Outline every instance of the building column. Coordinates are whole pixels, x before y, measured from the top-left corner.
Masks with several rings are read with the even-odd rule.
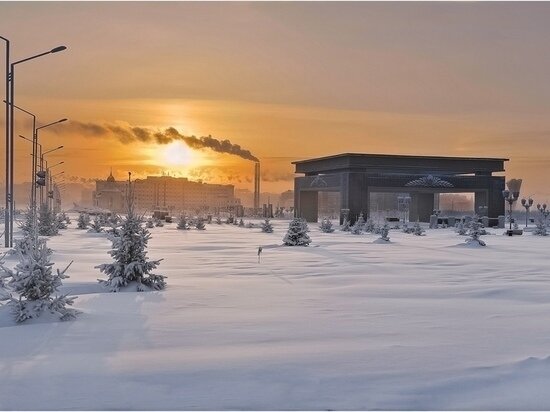
[[[411,201],[409,211],[409,220],[412,222],[416,221],[425,222],[429,222],[434,209],[434,193],[416,193],[412,192],[410,195],[411,197]]]
[[[304,218],[308,222],[318,222],[318,191],[301,191],[299,198],[299,217]]]
[[[365,218],[369,216],[369,191],[366,173],[347,173],[347,180],[346,194],[347,200],[347,209],[349,209],[349,216],[350,224],[353,224],[362,212]]]

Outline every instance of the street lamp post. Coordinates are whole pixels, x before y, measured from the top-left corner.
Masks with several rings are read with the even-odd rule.
[[[9,112],[9,107],[6,103],[5,110],[5,142],[6,150],[5,157],[6,161],[5,182],[5,209],[4,213],[5,239],[5,247],[9,247],[10,243],[9,220],[10,222],[10,202],[11,204],[10,194],[8,189],[9,185],[9,173],[10,169],[8,160],[10,151],[9,143],[10,121]],[[10,41],[6,38],[0,35],[0,39],[4,41],[6,45],[5,60],[5,101],[10,102],[9,72],[10,66]]]
[[[48,186],[47,187],[48,199],[50,199],[50,193],[52,186],[52,177],[50,173],[50,169],[52,169],[52,168],[60,165],[65,163],[66,162],[62,161],[51,166],[46,168],[46,173]],[[47,203],[48,209],[50,206],[50,201],[48,201]]]
[[[39,131],[42,129],[61,123],[65,122],[69,119],[64,118],[57,121],[41,126],[36,129],[36,143],[38,144]],[[40,190],[40,201],[42,204],[43,200],[43,188],[41,185]],[[41,153],[40,157],[41,161],[40,168],[41,172],[43,169],[42,158],[43,154]],[[62,147],[64,146],[60,146],[60,148]],[[56,150],[58,149],[53,149]]]
[[[40,170],[42,171],[44,170],[43,166],[44,160],[44,156],[47,154],[63,148],[64,146],[62,145],[58,147],[47,151],[43,153],[42,152],[42,147],[41,145],[40,156]],[[41,204],[44,202],[43,195],[43,190],[44,186],[41,185],[40,188],[40,202]]]
[[[6,222],[6,247],[10,247],[13,246],[13,231],[14,209],[13,193],[14,175],[14,116],[15,94],[15,66],[22,63],[50,54],[57,53],[66,50],[67,46],[58,46],[48,51],[41,53],[32,56],[9,64],[9,69],[6,73],[7,80],[6,85],[9,86],[9,91],[7,95],[7,100],[9,108],[9,140],[8,144],[9,148],[6,159],[8,173],[7,174],[8,180],[7,190],[9,190],[9,194],[7,197],[9,205],[9,224]],[[32,148],[36,150],[36,146]]]
[[[504,199],[509,205],[509,233],[511,236],[512,230],[512,208],[514,203],[519,197],[519,192],[512,192],[509,190],[503,190],[502,192]]]
[[[526,209],[526,216],[525,225],[526,229],[528,227],[528,223],[529,211],[530,207],[532,207],[534,201],[533,200],[530,196],[528,199],[522,198],[521,201],[522,206]]]

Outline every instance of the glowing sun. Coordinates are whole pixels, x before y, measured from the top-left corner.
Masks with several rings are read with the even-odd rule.
[[[187,146],[183,142],[175,141],[161,148],[161,156],[162,161],[169,165],[176,166],[187,166],[191,164],[196,160],[194,152]]]

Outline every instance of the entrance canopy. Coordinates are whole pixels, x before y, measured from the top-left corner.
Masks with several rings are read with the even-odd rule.
[[[411,220],[429,221],[429,217],[434,208],[434,195],[440,193],[475,192],[475,209],[492,218],[504,214],[504,202],[502,195],[505,185],[505,176],[492,176],[496,172],[503,172],[506,158],[486,158],[366,154],[347,153],[338,155],[293,162],[296,168],[295,172],[304,175],[295,179],[295,207],[297,215],[309,221],[318,221],[318,191],[340,191],[342,213],[340,219],[345,212],[353,222],[362,211],[367,216],[369,209],[369,196],[371,192],[407,192],[411,194],[410,216]]]

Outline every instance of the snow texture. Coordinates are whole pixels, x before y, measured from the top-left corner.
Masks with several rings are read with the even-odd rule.
[[[64,280],[59,293],[80,296],[75,303],[82,312],[75,321],[50,323],[45,315],[16,326],[7,307],[0,307],[0,410],[292,410],[550,410],[550,277],[548,258],[549,236],[503,236],[503,229],[495,229],[489,247],[471,248],[451,229],[428,230],[427,236],[418,237],[392,230],[392,246],[371,243],[378,235],[351,236],[339,231],[325,237],[314,224],[309,227],[316,247],[282,247],[278,241],[287,230],[288,221],[273,221],[275,241],[259,231],[247,231],[228,225],[212,225],[207,232],[179,231],[169,227],[157,228],[147,246],[150,256],[163,256],[162,271],[171,282],[164,292],[107,293],[97,284],[94,266],[103,261],[112,243],[104,236],[91,236],[72,225],[63,234],[48,240],[57,266],[64,267],[74,259],[69,278]],[[17,258],[6,256],[6,265],[13,266]],[[258,245],[264,246],[260,264],[257,255]]]

